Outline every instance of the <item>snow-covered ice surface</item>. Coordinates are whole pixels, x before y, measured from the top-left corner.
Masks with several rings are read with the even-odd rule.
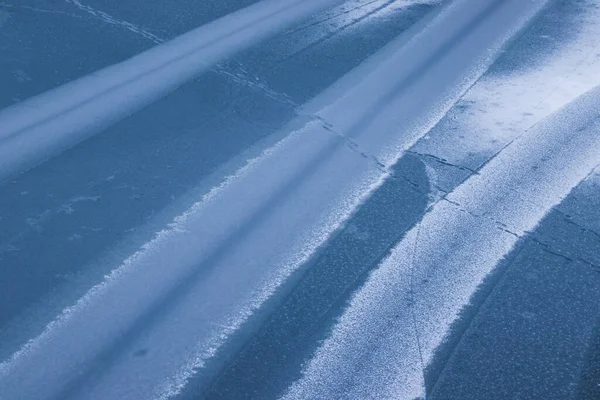
[[[291,25],[295,22],[340,1],[336,0],[320,1],[278,1],[264,0],[198,28],[120,63],[96,72],[48,92],[24,101],[0,111],[0,181],[22,172],[74,145],[159,99],[220,61]]]
[[[600,64],[597,40],[599,33],[600,9],[594,1],[568,5],[558,2],[549,7],[537,21],[507,52],[489,72],[470,89],[439,124],[410,151],[478,173],[452,191],[452,183],[435,181],[440,178],[434,170],[431,174],[432,184],[447,185],[435,198],[441,199],[406,235],[385,261],[369,277],[365,285],[355,293],[328,337],[304,367],[303,377],[290,387],[284,398],[415,398],[425,396],[425,372],[452,325],[484,279],[525,234],[533,230],[549,211],[563,200],[578,183],[590,175],[600,162],[598,147],[600,93],[598,89]],[[551,40],[556,19],[571,17],[565,24],[575,23],[566,37],[556,36],[553,51],[538,62],[533,56],[540,41]],[[529,56],[519,55],[525,47]],[[462,178],[449,176],[451,182]]]
[[[550,55],[535,60],[515,56],[523,46],[536,48],[551,35],[535,33],[561,9],[555,2],[507,49],[506,44],[547,2],[456,0],[441,7],[326,90],[332,79],[331,67],[315,69],[313,78],[301,75],[304,68],[343,43],[385,37],[372,26],[392,27],[397,15],[407,15],[407,28],[438,2],[350,1],[328,10],[251,50],[217,67],[217,73],[289,110],[321,93],[298,109],[298,117],[253,148],[238,135],[211,141],[215,152],[230,145],[226,141],[247,143],[250,148],[233,158],[237,149],[219,156],[220,169],[212,170],[192,161],[199,156],[191,152],[178,172],[198,168],[205,181],[181,200],[143,229],[159,232],[134,253],[129,246],[109,258],[120,262],[97,269],[111,271],[95,286],[76,283],[82,293],[38,334],[52,312],[34,313],[0,331],[8,339],[0,348],[4,361],[0,365],[0,393],[19,398],[158,398],[205,394],[210,398],[270,398],[283,391],[288,398],[413,398],[425,395],[424,373],[449,329],[485,277],[598,163],[598,89],[578,97],[597,84],[594,35],[599,27],[595,2],[579,2],[573,17],[580,28],[558,37]],[[288,374],[281,381],[272,380],[261,360],[275,359],[284,347],[286,327],[321,300],[308,298],[277,315],[279,302],[310,286],[322,288],[323,307],[311,318],[320,318],[353,287],[357,289],[324,339],[306,347],[309,358],[292,357],[284,363],[305,363],[300,379]],[[319,258],[341,242],[336,251],[348,252],[344,239],[360,250],[378,248],[366,259],[358,257],[355,275],[339,276],[340,288],[333,282],[298,280],[316,268]],[[106,190],[97,195],[83,191],[27,220],[28,231],[42,235],[56,215],[70,216],[111,196]],[[390,236],[366,229],[359,220],[380,199],[380,211],[387,206],[407,213],[400,228],[390,220]],[[83,11],[151,41],[154,34],[139,21],[115,19],[109,11],[95,11],[84,6]],[[148,162],[132,155],[119,173],[107,171],[100,185],[125,184],[119,174]],[[107,147],[112,149],[124,133],[142,126],[134,119],[117,125]],[[149,143],[129,138],[148,154],[173,145],[170,140]],[[1,257],[19,254],[18,235],[1,246]],[[70,154],[85,153],[85,143],[48,164],[57,167],[69,165]],[[250,132],[267,130],[260,119],[243,126]],[[28,343],[10,336],[15,332],[33,332]],[[270,336],[270,321],[282,322],[280,333]],[[68,243],[80,242],[85,235],[69,232]],[[372,262],[374,269],[362,285],[360,276]],[[254,339],[271,338],[264,347],[253,347]],[[336,73],[351,69],[357,63],[349,59]],[[41,175],[44,164],[23,177]],[[382,252],[394,243],[394,249],[382,262]],[[558,75],[562,78],[549,88],[546,81]],[[153,110],[170,104],[168,97]],[[244,371],[235,368],[250,359]],[[20,193],[25,199],[34,186]],[[375,230],[382,222],[370,220]],[[245,376],[256,380],[246,386]],[[237,108],[226,101],[224,109]]]
[[[267,138],[293,117],[295,105],[317,93],[431,10],[427,7],[397,9],[393,14],[384,9],[385,19],[374,13],[341,28],[320,44],[306,41],[306,48],[277,67],[278,82],[265,70],[272,66],[268,61],[252,59],[252,54],[238,56],[234,64],[188,83],[171,95],[38,168],[2,185],[2,219],[5,230],[0,231],[3,272],[9,278],[0,280],[2,299],[0,309],[2,324],[0,348],[4,358],[16,344],[34,335],[62,308],[68,306],[142,245],[227,176],[232,174],[280,137],[306,123],[302,118],[295,122],[296,128],[284,129],[273,138]],[[305,30],[295,34],[274,38],[274,42],[295,42],[303,38]],[[261,79],[243,71],[249,67],[261,70]],[[285,96],[296,85],[310,90]],[[339,57],[335,65],[325,64],[333,52]],[[320,75],[322,65],[328,65],[326,76]],[[73,201],[92,197],[95,201]],[[318,22],[323,18],[318,14],[313,17]],[[252,149],[253,143],[266,141]],[[260,46],[252,52],[265,50]],[[307,59],[311,64],[298,62]]]
[[[370,276],[364,286],[353,297],[332,333],[308,364],[301,380],[292,386],[284,398],[352,398],[409,399],[425,396],[424,369],[431,362],[435,349],[441,344],[450,326],[482,281],[512,248],[521,236],[535,228],[538,222],[576,186],[600,165],[600,155],[597,150],[600,143],[599,129],[600,88],[587,94],[560,111],[508,146],[475,175],[449,194],[426,214]]]
[[[527,21],[545,2],[533,2],[514,19],[515,3],[462,1],[449,6],[424,32],[406,45],[404,41],[395,42],[379,56],[378,68],[365,75],[362,85],[350,88],[311,122],[269,149],[214,190],[118,268],[47,327],[45,331],[2,365],[3,383],[13,382],[19,376],[20,385],[3,385],[2,392],[18,394],[22,398],[84,396],[88,398],[160,398],[177,393],[186,381],[273,292],[350,214],[355,207],[388,176],[384,163],[393,161],[429,129],[421,122],[435,120],[444,113],[450,97],[462,93],[486,68],[507,39]],[[419,41],[431,45],[416,54],[419,61],[399,73],[393,68],[398,56],[389,50],[399,47],[398,54],[404,54],[406,46],[415,49]],[[430,79],[439,75],[431,64],[442,56],[450,66],[458,62],[436,89],[424,92]],[[398,126],[399,119],[392,106],[399,107],[414,118],[404,117],[404,126]],[[339,117],[354,108],[352,124]],[[453,23],[455,15],[465,19],[463,29]],[[361,137],[374,131],[378,134],[361,144]],[[153,348],[143,357],[130,356],[147,348]],[[493,15],[495,22],[487,26],[480,23]],[[381,110],[375,108],[382,98],[387,100]],[[418,103],[410,101],[417,93],[422,100]],[[450,41],[439,41],[439,37],[449,37]]]
[[[600,46],[597,39],[600,35],[600,8],[596,0],[587,0],[579,2],[558,1],[552,3],[540,18],[478,83],[465,94],[448,115],[414,150],[418,152],[433,154],[452,163],[475,169],[509,142],[536,123],[587,91],[600,84]]]
[[[598,33],[599,9],[596,1],[572,2],[553,2],[488,71],[408,154],[422,158],[430,180],[429,204],[435,207],[422,221],[416,213],[414,226],[394,252],[396,265],[385,264],[386,272],[376,271],[347,307],[330,301],[318,317],[301,316],[303,307],[317,308],[306,296],[336,291],[335,284],[321,283],[311,275],[262,334],[250,344],[211,398],[261,398],[260,386],[280,386],[267,393],[282,392],[291,398],[415,398],[435,384],[436,376],[447,360],[437,360],[436,350],[486,277],[523,236],[527,235],[569,192],[598,163],[597,142],[575,143],[583,135],[593,142],[598,135],[598,90],[587,95],[587,115],[579,112],[586,100],[578,100],[540,127],[535,124],[598,85]],[[598,323],[592,303],[599,280],[593,280],[598,248],[593,242],[598,222],[594,217],[597,175],[590,175],[569,196],[571,205],[559,206],[582,232],[589,232],[584,244],[572,250],[567,234],[556,233],[559,242],[550,243],[548,237],[531,239],[549,255],[566,246],[572,251],[563,256],[581,260],[593,269],[578,276],[548,271],[547,287],[531,293],[546,301],[550,323],[523,329],[522,345],[537,350],[522,351],[508,330],[504,336],[521,362],[505,354],[491,331],[488,344],[464,346],[449,367],[432,398],[470,398],[481,395],[501,399],[520,392],[526,398],[561,398],[576,395],[581,364]],[[505,151],[529,140],[529,149],[538,149],[539,165],[529,164],[533,171],[548,167],[545,184],[536,171],[528,174],[526,165],[514,165],[501,152],[499,158],[509,162],[504,171],[525,177],[525,182],[508,184],[505,198],[494,197],[503,189],[476,176],[468,182],[479,182],[480,198],[473,197],[477,185],[463,186],[438,205],[440,199],[473,174],[489,171],[497,180],[500,176],[489,168],[480,169],[516,139]],[[332,246],[323,250],[324,268],[336,268],[339,263],[351,264],[362,258],[358,256],[346,257]],[[264,352],[288,352],[289,357],[271,357],[284,372],[280,373],[251,360]],[[552,161],[547,142],[527,139],[542,132],[554,132],[559,142],[553,145],[562,153]],[[477,213],[467,207],[445,201],[461,191],[470,204],[481,200]],[[571,284],[585,284],[579,297],[558,290],[563,282],[552,279],[565,279]],[[398,171],[398,178],[411,179],[419,191],[429,190],[411,173]],[[538,263],[523,257],[523,272],[514,279],[523,280],[528,265],[552,265],[550,261]],[[598,372],[589,372],[586,393],[591,393]],[[506,318],[495,327],[498,333],[503,325],[528,326]],[[449,259],[456,269],[435,271]],[[473,329],[471,342],[480,344],[480,330]],[[512,184],[523,187],[531,198],[523,197]],[[565,315],[569,308],[582,312],[579,317]],[[304,322],[306,328],[286,321],[295,318]],[[581,157],[587,160],[587,166],[570,162]],[[590,352],[589,371],[594,371],[594,355]],[[418,267],[431,266],[413,273],[414,256]],[[229,389],[241,380],[247,388]],[[533,369],[527,375],[514,372],[529,367]],[[362,287],[359,274],[355,275],[358,282],[347,287]],[[569,180],[569,166],[579,169]],[[534,303],[525,293],[518,300]],[[438,215],[442,223],[434,223],[430,214]],[[453,253],[459,247],[459,255],[444,256],[439,253]],[[363,272],[372,258],[363,258]],[[497,305],[502,311],[503,298],[498,295]],[[258,365],[259,373],[247,372]],[[501,167],[503,163],[493,160],[492,165]],[[461,245],[452,248],[451,238]],[[548,335],[545,340],[538,337],[539,332]],[[366,253],[370,247],[358,245]],[[309,285],[322,286],[314,291]],[[279,379],[280,383],[262,383]],[[346,296],[339,294],[338,303]],[[517,221],[509,227],[508,220]]]
[[[84,396],[92,398],[132,398],[167,397],[178,391],[195,369],[200,368],[266,297],[344,220],[357,204],[387,174],[375,160],[361,154],[329,126],[317,119],[306,124],[306,117],[300,117],[305,127],[296,130],[228,177],[144,246],[71,307],[66,308],[58,319],[48,325],[42,335],[27,344],[2,365],[2,392],[25,398]],[[28,375],[36,384],[26,384],[20,388],[10,385],[14,373]],[[74,213],[73,201],[62,208],[68,214]],[[145,340],[152,351],[136,350]],[[404,139],[411,143],[419,132],[413,132]],[[32,365],[39,365],[37,378],[32,373]],[[109,175],[104,181],[113,182],[115,175]],[[40,217],[33,223],[43,223],[45,217]],[[198,312],[198,304],[204,305],[204,312]],[[103,377],[93,386],[99,373]],[[231,291],[231,296],[223,296],[224,291]],[[313,193],[322,193],[326,201]],[[204,328],[198,330],[199,321]]]

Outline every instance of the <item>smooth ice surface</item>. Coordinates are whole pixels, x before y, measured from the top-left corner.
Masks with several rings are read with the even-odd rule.
[[[469,398],[504,399],[511,397],[549,399],[596,399],[598,394],[597,355],[597,338],[600,319],[600,303],[596,301],[600,290],[600,251],[600,237],[593,228],[600,218],[600,198],[597,194],[597,186],[600,181],[600,168],[575,188],[559,205],[549,212],[533,231],[521,239],[507,257],[500,262],[493,274],[479,289],[475,299],[461,315],[460,327],[451,327],[449,350],[437,361],[438,376],[430,376],[428,398],[454,400]],[[584,214],[586,219],[574,217]]]

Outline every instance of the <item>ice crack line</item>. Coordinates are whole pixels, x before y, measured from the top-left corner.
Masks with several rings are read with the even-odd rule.
[[[269,88],[267,84],[251,74],[243,68],[242,64],[237,61],[235,61],[242,73],[237,73],[233,72],[222,64],[218,64],[210,70],[231,79],[235,82],[239,84],[257,89],[266,96],[282,103],[290,105],[294,107],[299,107],[290,97],[283,93],[278,92]],[[120,19],[109,14],[82,3],[78,0],[65,0],[66,2],[74,5],[83,11],[109,24],[119,26],[124,28],[147,39],[157,45],[165,43],[168,39],[159,36],[149,30],[127,21]]]
[[[391,174],[389,167],[379,160],[376,156],[365,151],[361,149],[359,144],[347,135],[335,129],[333,125],[325,120],[325,119],[315,114],[307,115],[308,117],[321,123],[323,128],[327,131],[340,138],[345,143],[347,147],[364,158],[373,162],[380,171],[387,174]]]
[[[295,102],[291,97],[284,93],[273,90],[263,81],[258,77],[247,71],[239,61],[234,60],[233,63],[235,63],[237,68],[240,72],[236,73],[232,69],[227,67],[223,64],[218,64],[211,70],[216,73],[228,77],[233,81],[241,85],[257,89],[259,91],[267,97],[279,102],[290,106],[297,109],[300,105]]]
[[[414,271],[417,258],[417,254],[421,227],[421,222],[418,222],[412,257],[409,276],[409,285],[410,301],[409,305],[415,338],[421,366],[423,384],[425,387],[425,378],[426,380],[425,371],[426,369],[417,322],[417,317],[415,309],[415,305],[416,301],[414,285]],[[426,398],[426,393],[423,394]]]
[[[541,246],[546,251],[557,256],[561,257],[570,261],[579,261],[592,267],[598,269],[600,266],[590,261],[578,256],[574,258],[568,256],[555,249],[551,244],[546,243],[540,239],[533,236],[532,232],[526,231],[519,233],[510,230],[506,224],[500,220],[489,217],[483,214],[478,214],[468,210],[459,203],[444,197],[442,200],[446,201],[451,204],[455,205],[459,211],[464,212],[476,218],[483,218],[493,223],[499,229],[519,239],[527,238]],[[584,231],[591,231],[587,229],[575,223],[573,223]],[[553,208],[554,211],[557,208]],[[591,233],[595,233],[592,230]],[[567,221],[570,221],[566,218]]]
[[[411,150],[407,150],[406,152],[422,158],[430,158],[443,165],[453,167],[467,172],[471,175],[478,175],[479,171],[460,165],[452,163],[445,159],[429,153],[421,153]]]
[[[531,237],[531,240],[542,247],[542,250],[571,262],[577,261],[587,265],[588,266],[595,269],[600,270],[600,265],[594,263],[580,256],[572,257],[562,253],[550,244],[544,242],[537,238]]]
[[[42,13],[62,15],[66,15],[75,18],[82,18],[81,16],[74,14],[62,11],[50,10],[33,7],[29,6],[21,5],[16,5],[8,4],[0,1],[0,6],[9,9],[22,9]]]
[[[349,136],[335,129],[332,124],[328,122],[321,116],[314,114],[309,115],[301,114],[305,116],[321,123],[323,128],[327,131],[341,139],[351,151],[355,152],[363,158],[373,162],[378,170],[386,175],[386,179],[395,179],[404,181],[413,187],[416,191],[429,197],[432,202],[431,206],[435,205],[439,200],[437,196],[430,191],[431,187],[439,192],[437,193],[442,193],[442,199],[452,192],[437,185],[433,181],[428,182],[429,186],[426,188],[402,174],[397,173],[393,168],[395,164],[389,166],[383,163],[378,157],[363,150],[358,143]],[[468,172],[470,174],[459,183],[461,183],[473,175],[479,174],[477,171],[457,165],[452,164],[438,157],[432,155],[428,158],[432,158],[442,163]],[[427,158],[429,155],[419,153],[409,150],[404,150],[402,154],[410,154],[421,158]]]
[[[519,239],[523,237],[523,234],[528,232],[519,233],[511,231],[505,223],[501,221],[491,217],[487,216],[484,214],[479,214],[469,210],[466,207],[459,203],[444,196],[441,200],[445,201],[457,207],[458,210],[465,213],[470,215],[478,219],[483,219],[487,220],[491,222],[499,229],[509,234],[514,236]]]
[[[280,37],[291,35],[302,31],[322,24],[339,17],[350,14],[360,9],[381,1],[382,0],[372,0],[367,2],[346,10],[342,10],[342,12],[338,13],[332,13],[332,15],[327,16],[324,18],[307,24],[294,29],[288,31],[281,34]]]
[[[348,23],[339,27],[322,37],[315,41],[310,43],[306,46],[299,49],[290,54],[289,54],[278,62],[276,64],[273,68],[275,68],[299,54],[307,51],[325,42],[335,36],[341,32],[350,28],[360,23],[370,17],[376,14],[397,1],[398,0],[387,0],[384,4],[372,10],[353,19]]]
[[[120,26],[145,38],[157,44],[162,44],[165,40],[159,37],[147,30],[132,23],[116,18],[105,12],[97,10],[90,6],[82,4],[79,0],[65,0],[66,2],[74,5],[83,11],[109,24]]]

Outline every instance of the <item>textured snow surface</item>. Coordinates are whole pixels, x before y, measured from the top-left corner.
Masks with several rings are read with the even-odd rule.
[[[600,84],[600,46],[597,39],[600,35],[600,4],[595,0],[591,0],[565,5],[551,5],[534,25],[496,65],[465,94],[448,115],[414,150],[421,153],[433,154],[450,162],[475,169],[503,147],[545,117]],[[538,63],[535,58],[542,58]]]
[[[578,23],[571,38],[547,36],[534,29],[526,33],[504,57],[468,91],[431,132],[411,149],[414,153],[429,155],[448,163],[477,170],[477,174],[448,194],[438,196],[437,202],[421,221],[411,230],[354,296],[329,337],[304,368],[304,376],[291,387],[285,398],[379,398],[409,399],[424,396],[424,371],[449,329],[480,283],[514,246],[518,239],[534,229],[552,207],[560,203],[577,184],[588,177],[600,162],[598,133],[600,129],[600,89],[593,89],[600,84],[600,58],[596,38],[600,33],[600,8],[592,2],[583,2],[585,11],[576,16]],[[528,45],[533,52],[542,40],[557,40],[551,55],[538,64],[516,60],[513,54]],[[537,24],[547,28],[547,20],[562,16],[551,7]],[[431,171],[431,179],[437,179],[436,171]]]
[[[0,386],[4,392],[23,398],[65,397],[110,398],[164,398],[179,392],[189,377],[202,367],[246,320],[277,288],[350,214],[362,199],[388,175],[387,171],[371,156],[361,153],[352,142],[318,118],[300,117],[296,124],[305,127],[284,134],[285,139],[270,147],[215,187],[123,263],[48,326],[40,336],[32,340],[0,366]],[[420,133],[413,131],[403,139],[408,147]],[[22,388],[9,384],[18,376],[25,377]],[[396,137],[395,126],[386,127],[388,137]],[[96,377],[102,370],[102,380]]]
[[[353,297],[348,307],[331,334],[306,366],[303,378],[294,384],[284,398],[346,398],[409,399],[424,395],[423,372],[451,325],[483,279],[512,248],[521,236],[534,228],[541,219],[600,164],[600,134],[600,89],[594,89],[558,112],[512,143],[475,175],[434,206],[392,251],[390,256],[370,276],[366,284]]]
[[[347,221],[366,198],[392,175],[391,166],[407,152],[430,156],[471,175],[452,191],[432,193],[430,207],[424,218],[410,230],[352,298],[347,309],[284,397],[291,399],[369,398],[413,399],[424,395],[423,371],[460,312],[483,279],[514,246],[518,239],[529,231],[600,163],[599,90],[584,93],[599,84],[597,46],[600,10],[591,7],[571,41],[555,48],[551,57],[538,64],[515,66],[504,57],[487,73],[510,39],[546,5],[547,0],[456,0],[443,6],[417,33],[399,37],[301,109],[298,118],[280,132],[277,140],[223,179],[114,270],[11,357],[0,364],[0,392],[10,398],[165,399],[181,393],[190,379],[204,370],[287,281]],[[8,160],[2,170],[10,174],[80,140],[151,101],[226,55],[254,43],[243,32],[246,23],[259,25],[263,37],[326,5],[321,2],[275,2],[269,0],[220,20],[162,46],[0,113],[0,159]],[[398,1],[388,8],[390,1],[350,1],[332,9],[333,21],[311,30],[307,40],[317,42],[336,29],[373,12],[439,1]],[[206,54],[198,50],[197,33],[203,34],[207,45],[233,29],[234,43]],[[427,164],[431,184],[443,186],[444,174]],[[271,18],[278,9],[284,14],[268,24],[256,20]],[[65,135],[62,139],[47,134],[53,129]],[[300,24],[284,34],[308,27]]]
[[[179,86],[228,56],[247,48],[258,41],[272,35],[314,12],[341,1],[337,0],[320,1],[266,0],[224,17],[138,55],[124,62],[104,69],[51,91],[15,105],[0,112],[0,181],[25,170],[96,133],[174,90]]]

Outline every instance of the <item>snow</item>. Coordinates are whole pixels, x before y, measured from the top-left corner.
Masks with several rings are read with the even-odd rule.
[[[495,66],[476,83],[435,127],[410,150],[418,154],[429,154],[456,165],[477,169],[477,173],[442,200],[438,198],[431,210],[405,237],[356,293],[331,334],[305,366],[302,378],[293,384],[284,398],[368,398],[413,399],[424,395],[423,374],[436,349],[444,340],[450,326],[482,281],[514,246],[518,239],[530,231],[583,180],[582,188],[593,186],[600,158],[599,119],[600,89],[593,89],[600,84],[597,37],[600,8],[591,6],[579,17],[576,37],[558,42],[552,55],[539,64],[511,65],[501,57],[501,74]],[[530,39],[531,33],[526,33],[533,52],[537,42],[548,38]],[[433,178],[437,173],[427,170]]]
[[[516,64],[509,51],[490,72],[481,78],[461,99],[445,119],[415,148],[416,152],[435,155],[452,163],[476,169],[488,158],[538,122],[586,92],[600,84],[600,47],[596,38],[600,36],[600,8],[595,1],[587,1],[585,8],[571,20],[561,22],[575,26],[574,37],[562,37],[558,33],[553,37],[538,34],[540,29],[532,29],[525,34],[515,50],[535,57],[536,49],[541,47],[543,52],[547,41],[552,40],[555,48],[538,64],[518,59]],[[564,10],[550,8],[546,17],[535,23],[547,29],[548,24],[565,19]],[[454,140],[459,134],[461,141]]]
[[[17,353],[0,365],[0,392],[24,399],[58,397],[69,383],[81,398],[167,398],[178,393],[192,376],[202,370],[255,313],[351,215],[364,199],[388,177],[390,166],[434,127],[460,97],[481,77],[508,41],[546,2],[458,0],[445,7],[416,36],[400,37],[302,110],[303,127],[284,133],[286,137],[222,181],[124,262]],[[433,210],[412,230],[357,294],[349,310],[288,395],[292,398],[333,398],[343,392],[357,398],[414,397],[422,392],[422,367],[475,286],[517,240],[508,227],[519,234],[525,231],[576,184],[598,157],[591,150],[598,140],[585,128],[577,140],[564,147],[564,130],[546,129],[515,143],[493,162]],[[197,64],[184,58],[148,73],[154,88],[144,79],[116,87],[103,98],[92,98],[84,114],[106,104],[113,94],[126,91],[134,97],[131,105],[113,104],[130,111],[145,101],[160,93],[176,68],[178,77],[197,72]],[[46,95],[65,95],[82,83],[109,82],[104,73]],[[569,151],[577,152],[566,167],[564,180],[558,185],[557,162]],[[172,47],[158,47],[174,57],[186,46],[196,45],[193,34]],[[418,331],[423,333],[418,344],[408,300],[420,307]],[[81,120],[56,118],[56,129],[80,129]],[[282,26],[318,3],[305,2],[278,24]],[[450,260],[450,283],[433,267],[446,259]],[[540,189],[540,193],[517,192],[509,183],[514,181]],[[25,121],[11,113],[3,115],[17,128],[28,129]],[[208,32],[217,36],[233,27],[221,21]],[[43,120],[65,110],[66,102],[39,115]],[[510,189],[486,198],[489,188],[501,184]],[[92,380],[84,372],[92,368],[103,369],[102,377]],[[429,301],[438,304],[443,315],[428,313]],[[556,153],[552,160],[541,163],[542,150]],[[361,375],[364,354],[373,368]],[[595,100],[577,104],[592,110]],[[141,349],[151,349],[142,357],[131,357]],[[407,267],[412,257],[418,262],[414,271]],[[519,203],[530,217],[510,206]],[[104,122],[97,121],[88,126],[88,133]],[[249,43],[240,37],[236,50]],[[460,269],[467,260],[474,270]],[[31,137],[18,135],[25,145]],[[108,354],[108,362],[94,364]],[[565,120],[567,126],[584,122]],[[538,152],[535,140],[545,144]],[[44,104],[39,98],[28,105]],[[490,249],[484,239],[495,243]],[[498,221],[507,226],[498,230]],[[524,169],[506,168],[511,164]]]
[[[431,360],[436,348],[442,343],[449,328],[478,286],[515,244],[522,235],[534,229],[552,207],[560,203],[576,185],[590,175],[600,165],[599,140],[600,87],[584,95],[512,143],[476,174],[447,196],[447,200],[438,202],[392,251],[389,257],[372,273],[364,286],[355,293],[346,310],[332,332],[305,367],[303,377],[291,386],[284,399],[319,398],[349,398],[410,399],[424,395],[423,371]]]
[[[515,11],[513,4],[489,1],[480,2],[458,1],[450,4],[420,32],[405,43],[406,39],[401,36],[387,48],[401,45],[401,49],[389,55],[385,48],[367,76],[353,83],[350,77],[347,84],[354,84],[353,88],[342,95],[344,100],[323,108],[317,115],[330,123],[339,131],[346,132],[366,154],[380,153],[377,158],[387,166],[393,165],[405,143],[395,140],[396,137],[404,139],[407,131],[415,140],[434,127],[453,105],[485,72],[509,39],[531,19],[546,1],[533,1]],[[378,77],[396,75],[395,85]],[[390,121],[397,125],[396,131],[390,131],[384,124],[390,125]],[[365,107],[369,110],[365,118],[362,111]],[[405,131],[405,135],[396,134]]]
[[[318,1],[276,0],[264,0],[185,34],[175,39],[140,54],[122,63],[109,67],[46,93],[0,111],[0,180],[23,171],[98,132],[109,125],[129,115],[163,96],[223,59],[250,46],[260,40],[268,37],[314,12],[335,4],[341,0]]]

